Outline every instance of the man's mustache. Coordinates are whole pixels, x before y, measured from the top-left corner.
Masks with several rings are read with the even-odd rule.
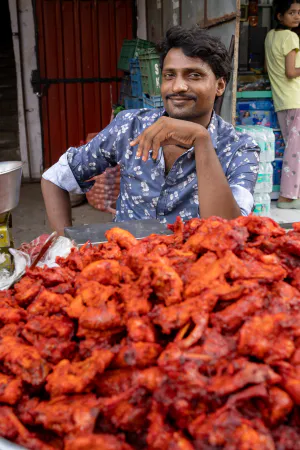
[[[193,95],[187,94],[170,94],[166,96],[166,99],[184,99],[197,101],[197,97]]]

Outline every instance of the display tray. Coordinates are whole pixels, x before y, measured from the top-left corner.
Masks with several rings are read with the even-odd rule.
[[[157,219],[150,219],[148,220],[134,220],[126,222],[111,222],[99,224],[94,224],[77,227],[69,227],[65,228],[65,236],[73,240],[79,247],[89,241],[94,245],[101,243],[106,242],[105,232],[115,227],[118,227],[128,231],[138,239],[141,239],[148,236],[153,233],[158,234],[172,234],[165,224],[160,223]]]
[[[17,445],[6,440],[2,438],[0,438],[0,450],[26,450],[25,448]]]

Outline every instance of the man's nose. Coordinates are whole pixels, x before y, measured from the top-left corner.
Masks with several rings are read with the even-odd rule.
[[[175,77],[172,87],[172,89],[174,93],[187,92],[188,88],[188,87],[185,81],[182,77]]]

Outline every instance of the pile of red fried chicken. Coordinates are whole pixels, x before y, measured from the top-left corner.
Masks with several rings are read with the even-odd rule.
[[[37,268],[30,270],[13,289],[0,293],[0,436],[33,450],[119,450],[140,449],[163,450],[202,450],[215,449],[238,450],[296,450],[300,448],[300,223],[287,233],[271,219],[249,216],[230,221],[214,217],[207,220],[193,219],[183,224],[179,218],[172,227],[173,235],[153,235],[138,241],[128,232],[116,227],[107,232],[108,242],[95,247],[87,244],[78,250],[74,248],[68,258],[57,258],[58,268]]]

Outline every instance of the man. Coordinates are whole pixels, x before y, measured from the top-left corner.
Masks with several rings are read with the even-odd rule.
[[[165,110],[133,110],[120,112],[115,120],[89,143],[79,148],[70,148],[53,167],[43,174],[42,188],[47,211],[52,228],[63,234],[64,227],[71,225],[71,212],[68,192],[87,192],[93,185],[91,178],[102,173],[106,168],[119,164],[121,171],[120,194],[117,203],[116,221],[156,218],[162,222],[173,223],[178,215],[184,220],[200,216],[204,218],[214,215],[230,219],[251,213],[253,205],[253,192],[258,173],[259,149],[254,141],[246,135],[238,135],[232,126],[216,115],[213,110],[215,99],[222,95],[230,77],[231,63],[225,46],[217,39],[198,27],[187,30],[178,26],[170,29],[160,47],[162,66],[162,80],[161,93]]]

